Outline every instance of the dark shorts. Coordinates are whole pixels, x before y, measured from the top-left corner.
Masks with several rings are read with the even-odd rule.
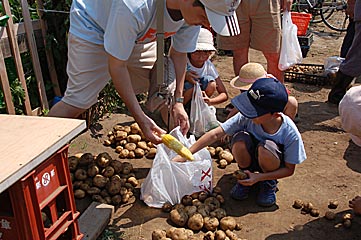
[[[258,156],[257,152],[258,146],[262,146],[263,147],[272,153],[276,158],[280,160],[280,167],[284,167],[283,149],[283,145],[277,144],[271,140],[259,141],[251,134],[247,132],[242,131],[233,135],[231,142],[231,148],[235,142],[237,142],[241,141],[245,142],[247,150],[251,157],[252,161],[251,166],[248,168],[252,171],[257,171],[262,172],[258,162]]]
[[[216,81],[215,80],[213,77],[209,76],[204,76],[204,77],[197,79],[197,81],[200,85],[201,90],[204,91],[205,91],[208,86],[208,83],[212,81]],[[193,88],[194,86],[193,84],[187,81],[184,84],[184,90],[187,90]]]

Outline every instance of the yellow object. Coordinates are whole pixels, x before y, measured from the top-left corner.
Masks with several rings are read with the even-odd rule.
[[[177,140],[176,138],[169,134],[163,134],[162,137],[162,141],[166,146],[172,150],[174,150],[176,153],[185,158],[192,161],[194,160],[194,158],[192,154],[189,150],[189,149],[185,147],[182,143]]]

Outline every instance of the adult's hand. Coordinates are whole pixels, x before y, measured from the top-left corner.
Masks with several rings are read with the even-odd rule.
[[[199,77],[195,71],[187,71],[185,76],[185,80],[193,84],[193,86],[196,82],[196,79],[199,78]]]
[[[182,103],[175,103],[173,106],[173,115],[175,123],[175,124],[180,126],[180,130],[184,136],[185,135],[186,135],[190,127],[189,122],[188,116],[186,112]]]

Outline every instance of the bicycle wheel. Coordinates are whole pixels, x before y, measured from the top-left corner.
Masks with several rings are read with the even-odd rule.
[[[294,1],[294,10],[298,12],[303,12],[307,13],[312,14],[312,17],[310,21],[312,23],[318,23],[322,22],[321,16],[320,13],[320,7],[316,6],[319,5],[319,4],[317,0],[298,0]]]
[[[348,20],[348,15],[346,14],[347,2],[346,0],[324,0],[320,11],[321,17],[326,26],[333,30],[342,32],[347,30]]]

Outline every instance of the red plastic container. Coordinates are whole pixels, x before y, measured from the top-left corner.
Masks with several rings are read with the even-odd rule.
[[[307,30],[311,19],[312,18],[312,14],[305,13],[291,12],[291,17],[293,24],[295,24],[297,27],[298,28],[297,33],[298,36],[304,36],[307,34]]]

